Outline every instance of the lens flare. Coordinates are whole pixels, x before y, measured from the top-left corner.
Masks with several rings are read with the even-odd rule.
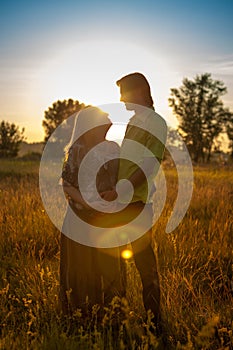
[[[128,249],[126,249],[122,251],[121,254],[122,258],[126,260],[130,259],[133,255],[132,251]]]

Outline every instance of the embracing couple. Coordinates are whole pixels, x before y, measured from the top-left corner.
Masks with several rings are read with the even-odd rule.
[[[127,280],[125,265],[123,254],[129,246],[137,269],[140,275],[143,289],[142,293],[145,309],[153,313],[153,321],[159,331],[161,321],[159,277],[156,258],[152,245],[153,195],[155,191],[154,179],[159,169],[163,156],[167,132],[167,126],[162,117],[155,112],[149,84],[145,76],[140,73],[133,73],[123,77],[117,81],[117,85],[120,89],[120,99],[125,105],[127,110],[136,112],[128,123],[121,147],[115,142],[106,140],[106,135],[112,124],[108,114],[96,107],[89,107],[80,111],[76,118],[71,140],[68,146],[62,174],[64,192],[68,201],[67,211],[63,224],[61,236],[60,281],[60,299],[62,307],[64,313],[80,308],[84,315],[89,313],[94,304],[107,305],[116,296],[125,297]]]

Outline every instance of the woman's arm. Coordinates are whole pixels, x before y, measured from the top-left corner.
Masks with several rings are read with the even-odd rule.
[[[83,207],[87,209],[91,209],[90,208],[83,198],[79,190],[70,184],[66,181],[63,180],[63,189],[66,195],[71,198],[72,201],[79,204]]]

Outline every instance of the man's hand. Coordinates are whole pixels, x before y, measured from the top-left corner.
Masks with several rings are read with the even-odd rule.
[[[103,199],[110,202],[114,200],[118,197],[118,195],[115,189],[112,190],[103,192],[100,194]]]

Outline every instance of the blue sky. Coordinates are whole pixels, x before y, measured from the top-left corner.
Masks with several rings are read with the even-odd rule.
[[[167,101],[171,88],[180,86],[184,77],[192,78],[197,74],[207,72],[211,73],[213,78],[223,80],[229,90],[224,99],[225,104],[233,110],[233,26],[232,22],[233,4],[232,0],[214,1],[128,1],[109,2],[105,1],[71,1],[9,1],[1,4],[0,23],[0,118],[25,127],[28,141],[38,141],[43,139],[43,129],[41,125],[45,110],[55,101],[71,97],[85,103],[101,103],[118,102],[118,92],[115,86],[115,80],[130,71],[141,70],[146,74],[154,90],[154,97],[158,111],[167,118],[170,114]]]

